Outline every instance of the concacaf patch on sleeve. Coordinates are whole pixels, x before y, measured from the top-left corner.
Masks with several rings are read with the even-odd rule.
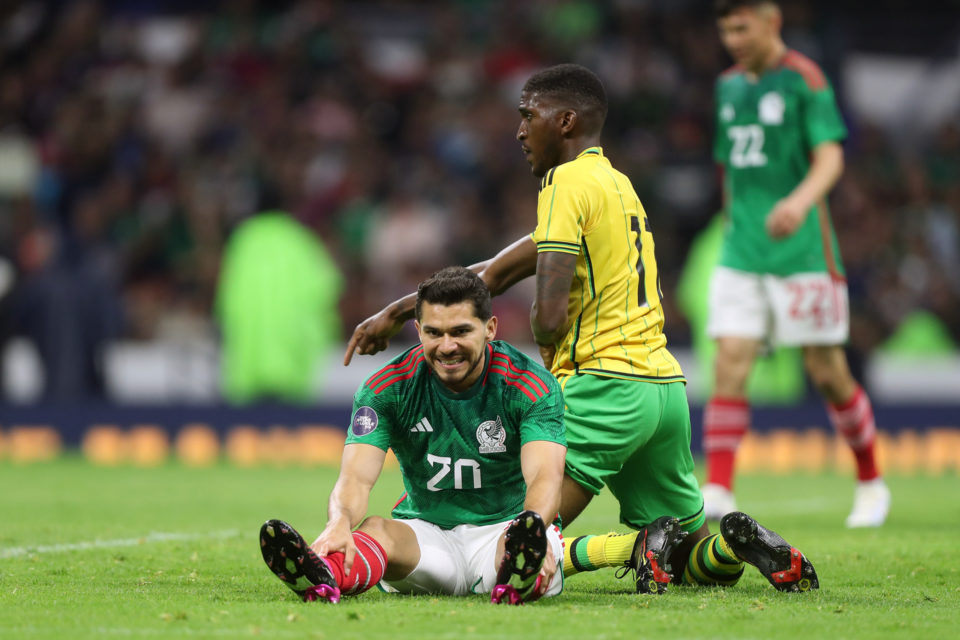
[[[352,423],[352,433],[356,436],[364,436],[372,432],[376,429],[379,420],[378,415],[374,409],[368,406],[361,406],[354,415]]]

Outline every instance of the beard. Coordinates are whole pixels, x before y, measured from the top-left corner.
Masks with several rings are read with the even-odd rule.
[[[449,387],[455,387],[462,384],[482,366],[484,350],[482,348],[474,359],[464,358],[465,365],[462,371],[456,373],[447,371],[443,367],[438,356],[433,357],[434,363],[433,370],[444,384]]]

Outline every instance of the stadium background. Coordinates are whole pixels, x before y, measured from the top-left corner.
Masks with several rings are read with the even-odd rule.
[[[230,407],[221,400],[217,325],[212,314],[223,247],[233,228],[264,206],[282,206],[315,231],[331,251],[345,278],[341,334],[440,266],[484,259],[534,226],[536,187],[514,139],[518,90],[533,69],[572,60],[594,68],[605,80],[611,103],[604,150],[633,181],[653,223],[665,297],[668,337],[691,381],[695,447],[699,447],[699,406],[708,376],[695,354],[696,324],[678,289],[692,249],[719,209],[717,177],[710,155],[713,79],[726,65],[708,2],[655,0],[488,2],[5,2],[0,12],[0,341],[3,352],[0,457],[45,458],[78,445],[97,460],[160,463],[172,452],[200,464],[223,452],[238,462],[332,461],[356,386],[383,358],[360,358],[343,370],[339,344],[319,366],[315,404]],[[847,169],[831,200],[849,280],[852,310],[851,361],[875,400],[884,461],[893,468],[960,469],[960,403],[960,9],[956,2],[814,3],[784,1],[786,42],[820,63],[833,81],[851,134],[846,144]],[[820,403],[804,388],[798,396],[756,410],[757,437],[746,445],[744,461],[762,468],[849,463],[833,444]],[[522,286],[495,301],[503,339],[526,344],[531,289]],[[416,339],[409,327],[395,342],[397,348]]]

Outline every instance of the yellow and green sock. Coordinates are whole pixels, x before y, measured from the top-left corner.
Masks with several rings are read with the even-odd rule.
[[[735,584],[743,574],[744,566],[729,545],[720,534],[714,534],[699,541],[693,548],[690,553],[687,565],[682,577],[682,584],[689,585],[709,585],[730,586]]]
[[[586,571],[592,571],[603,568],[623,566],[631,557],[638,533],[634,531],[627,533],[610,533],[602,535],[587,535],[574,538],[564,547],[563,569],[565,577]]]

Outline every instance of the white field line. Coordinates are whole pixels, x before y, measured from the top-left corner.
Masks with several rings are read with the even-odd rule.
[[[136,546],[149,543],[206,539],[222,539],[235,537],[240,534],[237,529],[199,533],[178,533],[152,532],[144,536],[133,538],[106,540],[84,541],[73,543],[0,548],[0,559],[14,558],[29,555],[49,553],[59,553],[99,549],[106,549]]]

